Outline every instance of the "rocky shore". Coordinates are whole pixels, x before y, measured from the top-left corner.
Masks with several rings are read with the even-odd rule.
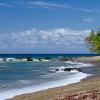
[[[41,58],[27,57],[15,58],[0,58],[0,62],[13,61],[75,61],[76,59],[77,58],[69,57],[62,57],[60,56],[56,58],[51,58],[47,57]]]

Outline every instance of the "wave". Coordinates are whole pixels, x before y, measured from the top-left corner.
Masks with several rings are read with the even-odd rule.
[[[70,72],[78,72],[80,71],[76,68],[72,66],[60,66],[58,67],[53,67],[49,69],[49,72],[52,73],[57,73]]]
[[[20,85],[18,84],[22,85],[26,85],[31,84],[33,80],[19,80],[17,81],[13,84]]]
[[[7,68],[9,66],[0,66],[0,68]]]
[[[40,85],[30,86],[18,89],[14,89],[6,91],[0,92],[0,100],[3,100],[11,98],[17,95],[19,95],[27,93],[36,92],[41,90],[45,90],[51,88],[57,87],[70,84],[78,82],[80,82],[80,80],[87,77],[88,76],[90,75],[86,74],[85,74],[81,72],[79,72],[79,73],[72,75],[68,78],[64,79],[66,78],[56,81],[54,81],[43,83]]]
[[[8,82],[4,84],[0,84],[0,93],[3,89],[4,87],[5,89],[8,88],[18,88],[24,86],[26,86],[32,84],[33,80],[18,80],[14,82]],[[1,100],[1,99],[0,98],[0,100]]]
[[[2,91],[4,90],[0,91],[0,100],[3,100],[11,98],[17,95],[19,95],[27,93],[36,92],[41,90],[45,90],[51,88],[57,87],[70,84],[78,82],[80,82],[80,80],[87,77],[88,76],[90,75],[88,74],[87,74],[80,72],[76,70],[66,71],[63,70],[66,68],[73,68],[77,67],[75,68],[79,67],[79,68],[84,66],[85,67],[90,66],[92,65],[88,63],[88,64],[77,62],[65,62],[68,63],[66,66],[50,67],[50,70],[49,68],[47,72],[47,73],[43,74],[46,75],[42,77],[45,79],[45,76],[47,80],[47,77],[49,81],[47,82],[40,83],[39,85],[34,84],[33,80],[22,80],[16,81],[17,86],[19,83],[19,85],[21,84],[25,86],[22,88],[16,88],[4,91]],[[54,78],[55,79],[58,77],[60,77],[59,80],[55,80],[56,81],[49,80],[48,76],[51,76],[50,80],[53,76]],[[34,71],[38,71],[40,70],[36,70]],[[50,72],[49,74],[48,71]],[[52,72],[54,73],[51,73]],[[35,85],[32,85],[33,84]]]
[[[61,67],[51,67],[49,70],[50,73],[59,73],[64,72],[65,67],[63,66],[59,66]]]
[[[50,68],[48,72],[53,73],[62,73],[67,72],[74,73],[82,71],[81,68],[84,67],[89,67],[94,65],[89,63],[85,63],[74,61],[66,61],[68,62],[64,62],[68,64],[65,66],[51,67]]]
[[[0,66],[0,71],[2,71],[9,66]]]
[[[64,63],[66,63],[70,65],[74,65],[74,67],[87,67],[94,66],[94,65],[89,63],[85,63],[74,61],[67,61]]]

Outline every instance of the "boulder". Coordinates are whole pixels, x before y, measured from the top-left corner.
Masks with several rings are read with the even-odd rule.
[[[76,70],[80,72],[83,71],[79,68],[65,68],[64,71],[69,71]]]
[[[33,61],[33,58],[29,57],[27,57],[27,61]]]

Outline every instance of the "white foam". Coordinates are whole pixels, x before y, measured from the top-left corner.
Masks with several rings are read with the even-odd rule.
[[[36,59],[33,59],[33,61],[37,61],[36,62],[41,60]]]
[[[43,59],[41,60],[44,61],[49,61],[51,60]]]
[[[57,73],[61,73],[65,71],[63,70],[67,67],[63,66],[58,66],[60,67],[52,67],[50,68],[50,72]]]
[[[74,72],[72,73],[76,72],[80,72],[79,71],[74,69],[73,71],[73,69],[70,71],[64,71],[65,68],[79,68],[79,66],[75,66],[77,65],[73,66],[65,66],[53,67],[50,68],[50,72],[53,73],[57,73],[70,72]]]
[[[69,72],[73,73],[80,72],[77,70],[72,70]]]
[[[65,63],[71,64],[75,66],[73,67],[87,67],[94,66],[94,65],[89,63],[85,63],[74,61],[66,61]]]
[[[14,84],[18,85],[17,84],[23,85],[27,85],[32,83],[32,80],[18,80],[20,81],[16,81]]]
[[[34,92],[42,90],[46,90],[47,89],[61,86],[70,84],[78,82],[80,82],[80,80],[87,77],[88,75],[81,72],[79,72],[73,75],[71,75],[71,77],[57,81],[53,81],[41,84],[41,85],[30,86],[28,87],[17,89],[13,89],[8,91],[0,92],[0,100],[3,100],[14,97],[14,96],[23,94],[28,93]]]

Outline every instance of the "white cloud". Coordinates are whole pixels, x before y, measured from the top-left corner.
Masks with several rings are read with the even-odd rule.
[[[65,9],[76,10],[86,12],[94,12],[90,9],[82,8],[74,7],[70,5],[63,4],[53,3],[44,2],[38,1],[35,1],[27,3],[30,4],[30,7],[36,7],[49,8],[56,8]],[[28,6],[29,8],[29,5]]]
[[[39,52],[41,52],[41,50],[47,50],[45,51],[51,50],[55,51],[57,48],[59,52],[60,49],[67,51],[67,50],[69,47],[71,51],[74,46],[74,48],[76,47],[77,49],[83,46],[84,49],[85,42],[84,44],[84,39],[90,31],[91,30],[84,30],[82,31],[74,30],[67,28],[57,28],[59,29],[45,30],[41,30],[33,29],[21,32],[19,32],[15,33],[15,32],[7,34],[8,33],[2,33],[0,37],[0,48],[1,46],[2,50],[9,49],[13,51],[13,50],[17,50],[30,51],[32,49],[34,50],[35,49]]]
[[[33,6],[37,6],[47,8],[62,8],[67,7],[61,4],[52,3],[42,2],[36,1],[34,2],[29,2],[29,4],[31,4]]]
[[[12,7],[12,5],[5,3],[0,2],[0,6],[3,7]]]
[[[16,7],[20,7],[18,6],[30,8],[39,7],[49,9],[47,8],[52,9],[64,9],[73,10],[85,12],[90,13],[95,13],[100,14],[100,11],[98,10],[99,11],[87,8],[76,7],[71,5],[59,3],[54,3],[39,1],[27,1],[23,0],[21,1],[13,0],[12,2],[9,2],[9,4],[2,2],[0,2],[0,6],[5,7],[14,7],[12,6]],[[11,6],[10,4],[11,3]]]
[[[82,21],[85,22],[92,22],[96,21],[96,18],[82,18]]]
[[[90,9],[84,8],[73,7],[70,9],[77,10],[85,12],[94,12],[94,11]]]

